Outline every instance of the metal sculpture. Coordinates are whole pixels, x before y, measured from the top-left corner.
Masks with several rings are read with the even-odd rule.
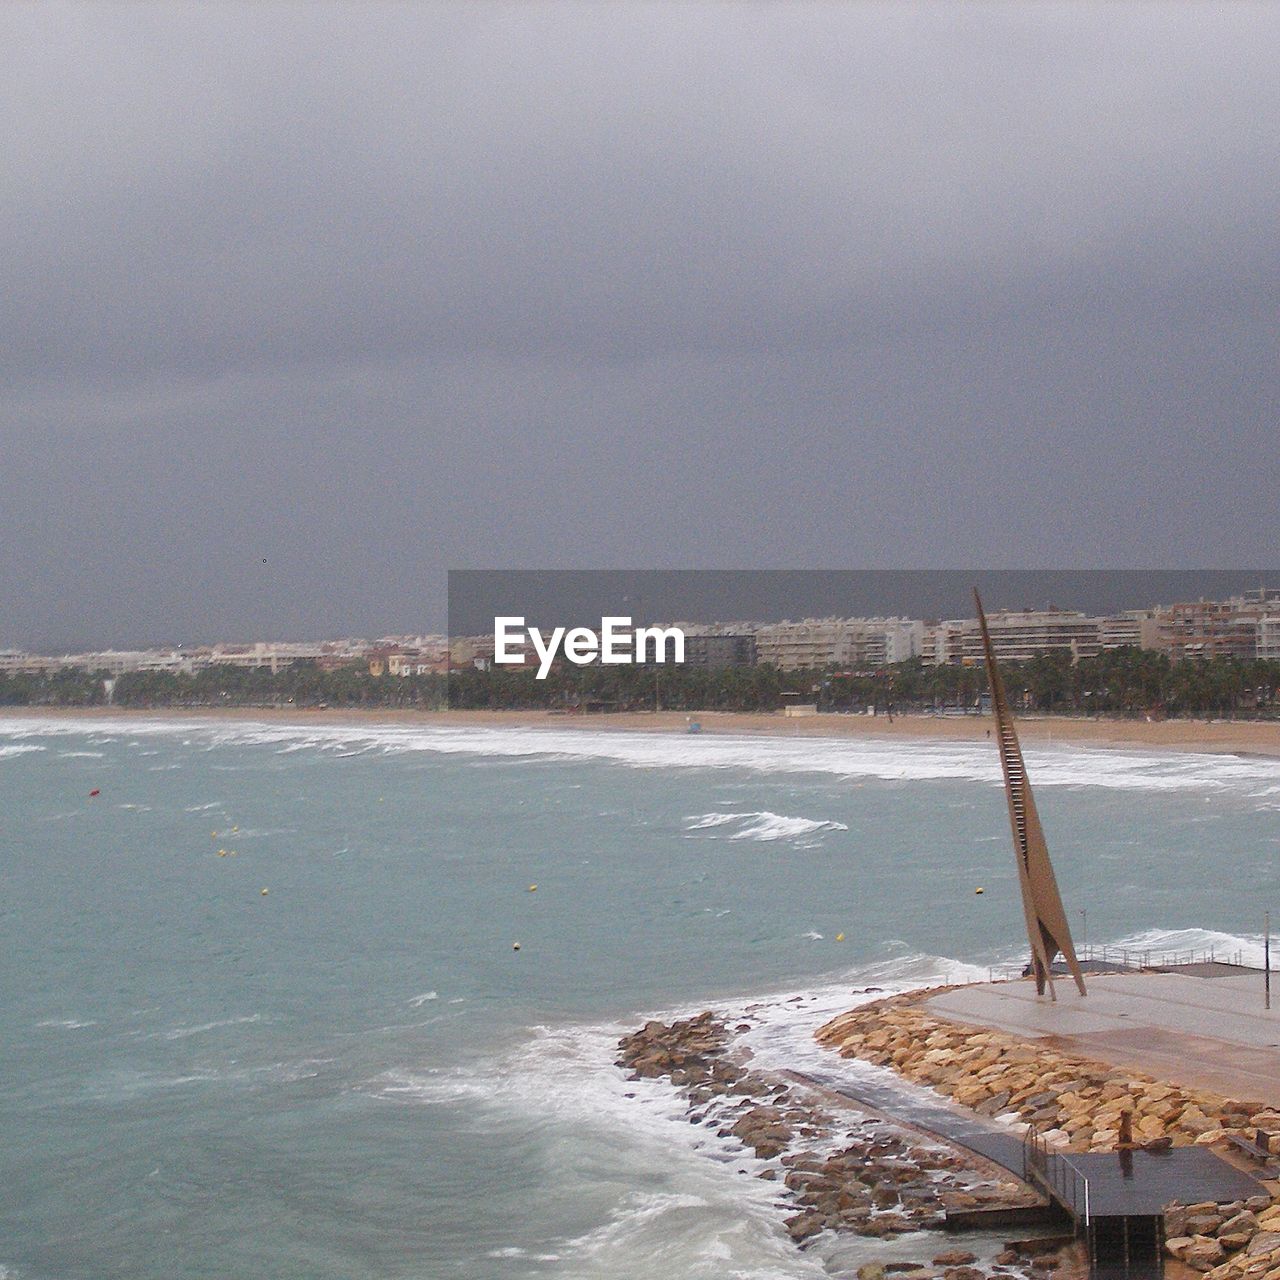
[[[1075,954],[1064,907],[1061,900],[995,656],[981,600],[976,589],[974,593],[987,670],[1026,923],[1031,949],[1031,964],[1038,994],[1044,995],[1047,986],[1051,998],[1057,1000],[1053,984],[1052,960],[1061,953],[1081,995],[1086,995],[1085,981]]]

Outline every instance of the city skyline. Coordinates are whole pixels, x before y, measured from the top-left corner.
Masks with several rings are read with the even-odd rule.
[[[1219,656],[1280,661],[1280,589],[1263,586],[1220,600],[1177,601],[1095,614],[1063,605],[990,609],[987,619],[995,648],[1003,660],[1025,660],[1043,652],[1068,651],[1073,661],[1125,646],[1162,651],[1175,660]],[[705,665],[774,665],[784,670],[836,666],[875,668],[917,658],[930,665],[978,665],[982,659],[981,623],[976,615],[955,618],[830,614],[774,620],[754,619],[669,618],[662,625],[683,629],[687,639],[724,642],[696,646],[688,661]],[[226,640],[202,644],[95,650],[54,655],[0,646],[0,675],[73,668],[115,675],[141,670],[194,671],[221,665],[277,670],[300,661],[333,667],[364,662],[394,675],[437,673],[493,657],[496,630],[472,632],[423,632],[386,635],[373,639],[351,637],[304,641]],[[494,617],[495,624],[523,624],[523,619]],[[613,617],[612,622],[632,625],[633,619]]]

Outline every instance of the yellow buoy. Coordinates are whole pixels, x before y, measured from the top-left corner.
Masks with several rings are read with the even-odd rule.
[[[261,891],[261,895],[264,896],[268,895],[269,889],[265,887]]]
[[[513,951],[521,951],[521,944],[518,942],[513,942],[512,947]]]
[[[974,890],[976,895],[981,895],[985,892],[983,887],[978,887]]]
[[[836,934],[835,941],[839,942],[843,942],[845,940],[845,936],[843,932]]]
[[[217,852],[217,856],[222,857],[227,857],[227,849],[219,849]]]
[[[238,833],[239,828],[237,827],[239,826],[233,826],[231,829],[233,833]]]
[[[531,884],[528,888],[528,892],[536,892],[538,887],[537,884]]]

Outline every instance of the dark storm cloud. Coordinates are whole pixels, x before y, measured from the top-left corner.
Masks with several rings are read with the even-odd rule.
[[[0,644],[325,631],[442,622],[442,569],[457,564],[1211,564],[1275,559],[1277,226],[1280,13],[1266,6],[617,5],[35,5],[4,10],[0,312],[5,464],[0,480]]]

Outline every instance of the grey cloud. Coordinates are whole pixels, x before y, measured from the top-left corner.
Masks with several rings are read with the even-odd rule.
[[[442,621],[442,569],[457,564],[1211,564],[1275,556],[1277,235],[1280,12],[1264,5],[259,5],[10,5],[0,55],[0,165],[5,173],[0,486],[0,643],[352,629]]]

